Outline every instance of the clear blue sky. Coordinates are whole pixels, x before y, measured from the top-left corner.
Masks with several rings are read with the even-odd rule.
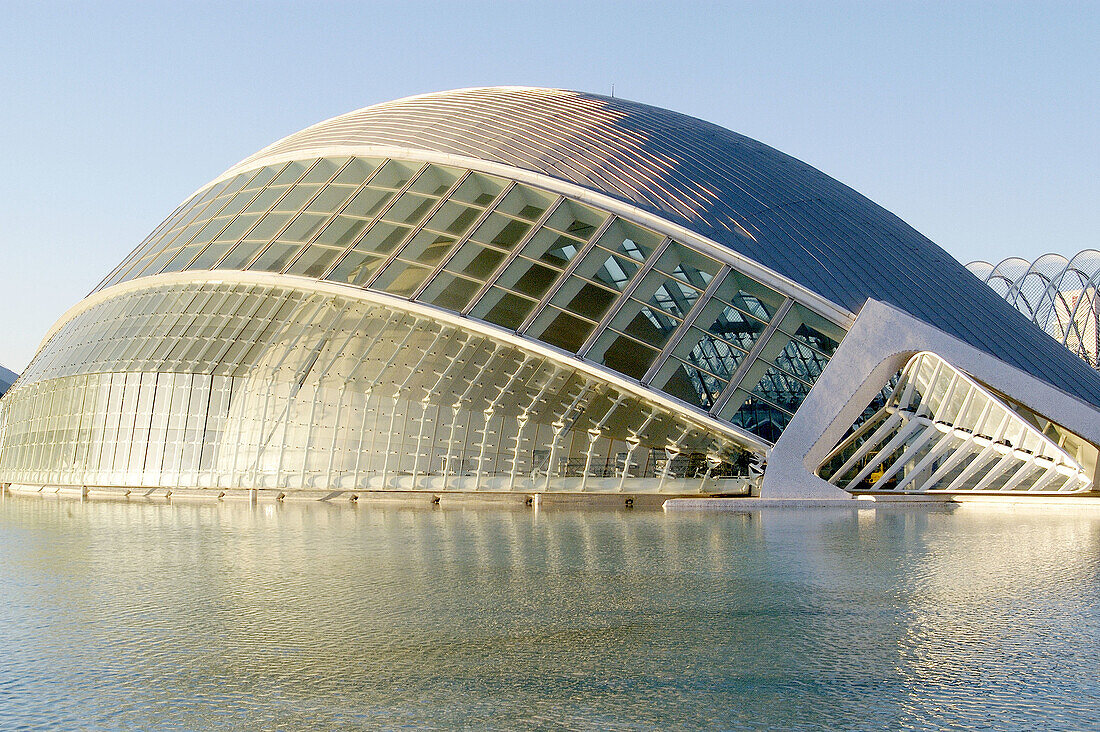
[[[768,143],[831,174],[894,212],[963,261],[1100,247],[1100,3],[826,3],[677,3],[526,2],[474,4],[290,2],[53,3],[0,1],[0,137],[4,174],[0,179],[0,298],[0,363],[22,370],[50,324],[80,298],[186,196],[238,160],[280,137],[324,118],[388,99],[448,88],[503,84],[563,87],[617,95],[699,116]]]

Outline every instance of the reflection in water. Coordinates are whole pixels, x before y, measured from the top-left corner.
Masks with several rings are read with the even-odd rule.
[[[1091,727],[1100,708],[1098,669],[1100,514],[899,509],[772,510],[726,515],[591,511],[457,510],[300,505],[90,503],[7,496],[0,506],[0,727],[121,728],[492,728],[665,729],[671,726],[752,729]]]

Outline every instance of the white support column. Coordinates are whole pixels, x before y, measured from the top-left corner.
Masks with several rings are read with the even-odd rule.
[[[589,429],[586,433],[589,442],[586,452],[585,465],[582,474],[580,489],[581,493],[585,491],[587,487],[587,482],[590,472],[592,459],[595,446],[602,435],[598,427],[597,428]]]
[[[900,411],[894,411],[874,432],[870,437],[863,442],[860,446],[833,474],[831,479],[834,483],[856,465],[889,434],[902,422],[902,415]]]
[[[941,457],[948,449],[955,438],[949,428],[940,438],[934,446],[895,487],[894,490],[898,492],[904,491],[910,483],[912,483],[921,472]],[[926,489],[926,485],[916,486],[916,490]]]
[[[678,445],[670,445],[665,447],[666,460],[660,475],[657,491],[663,492],[667,480],[670,474],[673,460],[682,452]]]
[[[519,426],[516,432],[510,472],[508,490],[515,491],[518,470],[519,453],[522,436],[529,419],[528,412],[524,411],[516,419]]]
[[[573,401],[563,412],[560,418],[551,425],[554,436],[552,441],[544,489],[549,491],[551,476],[555,469],[555,461],[560,445],[560,439],[565,430],[571,425],[574,419],[570,419],[573,413],[583,402],[592,388],[592,382],[586,381],[583,387]]]

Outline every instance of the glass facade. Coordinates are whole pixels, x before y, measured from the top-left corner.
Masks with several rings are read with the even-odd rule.
[[[953,336],[977,351],[951,351],[963,367],[1029,407],[986,393],[1068,456],[1035,452],[1032,442],[967,433],[968,416],[940,443],[941,424],[918,412],[928,403],[879,400],[839,441],[878,437],[834,458],[848,465],[807,491],[830,496],[890,477],[933,486],[924,469],[940,449],[977,456],[950,480],[971,490],[1053,486],[1061,474],[1095,473],[1098,459],[1083,445],[1100,392],[1096,373],[1029,324],[943,251],[892,215],[817,170],[740,135],[654,107],[559,90],[502,87],[424,95],[359,110],[293,134],[241,162],[181,204],[57,326],[24,375],[0,401],[0,481],[276,488],[598,490],[665,490],[669,481],[732,475],[762,490],[763,461],[779,464],[772,476],[809,476],[807,471],[858,404],[840,404],[883,387],[866,380],[902,366],[894,340],[934,351]],[[1070,261],[1048,255],[1019,271],[1016,261],[986,267],[993,286],[1019,292],[1029,318],[1066,325],[1055,333],[1065,345],[1089,353],[1097,256],[1086,251]],[[872,334],[841,345],[858,314]],[[1016,392],[1024,373],[1056,391]],[[1068,424],[1068,431],[1038,415],[1050,406]],[[832,384],[815,386],[834,357]],[[1078,491],[1071,479],[1053,491]],[[1008,477],[1013,458],[1025,467]]]
[[[477,172],[402,160],[349,157],[302,160],[263,167],[208,186],[178,209],[100,285],[100,289],[142,276],[186,270],[236,270],[278,272],[362,287],[436,306],[502,327],[606,367],[768,441],[778,437],[843,337],[843,330],[788,297],[692,247],[610,213],[525,184]]]
[[[2,406],[2,482],[74,485],[361,490],[465,490],[706,491],[709,480],[735,475],[749,464],[738,443],[678,413],[581,372],[492,338],[394,308],[288,287],[222,283],[163,284],[97,304],[71,319],[53,336]]]

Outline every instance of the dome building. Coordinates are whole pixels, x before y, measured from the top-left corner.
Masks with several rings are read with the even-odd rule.
[[[1080,493],[1092,489],[1100,440],[1100,377],[935,245],[896,217],[826,174],[754,140],[688,116],[616,98],[553,89],[484,87],[411,97],[351,112],[286,137],[234,166],[189,197],[88,295],[52,326],[30,366],[0,404],[0,482],[16,487],[97,486],[138,493],[251,489],[356,496],[376,491],[486,491],[844,496],[854,493]]]

